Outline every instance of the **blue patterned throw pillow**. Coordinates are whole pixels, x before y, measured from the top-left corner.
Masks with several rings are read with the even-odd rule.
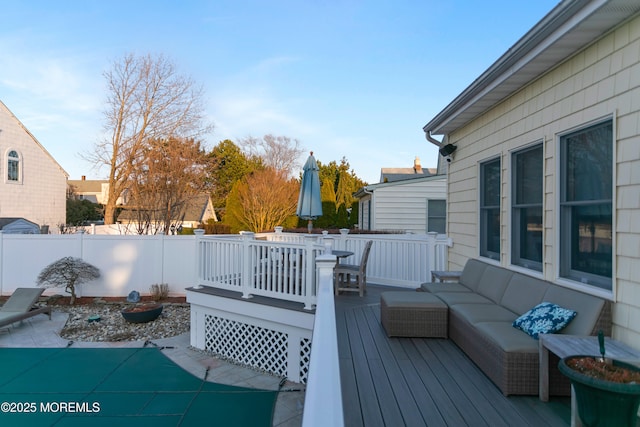
[[[577,314],[575,311],[563,308],[555,304],[547,302],[542,302],[521,316],[513,322],[513,326],[525,332],[534,338],[538,339],[539,334],[548,333],[554,333],[563,329]]]

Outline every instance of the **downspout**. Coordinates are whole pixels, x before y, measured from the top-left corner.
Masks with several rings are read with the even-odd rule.
[[[431,131],[426,131],[425,129],[425,138],[430,142],[438,147],[438,149],[442,148],[446,144],[437,140],[433,138],[430,134]],[[438,175],[442,174],[446,174],[446,170],[441,162],[442,160],[442,156],[438,155],[437,169],[437,173]]]
[[[425,137],[427,140],[435,145],[439,148],[443,147],[443,143],[433,138],[430,134],[431,131],[425,131]]]

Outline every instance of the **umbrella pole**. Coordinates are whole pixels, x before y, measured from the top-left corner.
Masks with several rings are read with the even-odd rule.
[[[312,232],[313,224],[312,226],[312,221],[310,218],[308,221],[308,233],[311,234]]]

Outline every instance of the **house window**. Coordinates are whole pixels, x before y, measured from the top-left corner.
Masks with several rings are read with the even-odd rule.
[[[543,241],[542,237],[543,193],[543,145],[539,144],[534,147],[522,150],[512,154],[512,249],[511,263],[542,272],[542,253]]]
[[[488,258],[500,260],[500,193],[501,173],[500,158],[480,164],[480,255]]]
[[[14,150],[8,151],[7,162],[7,180],[10,181],[16,182],[20,180],[20,159],[17,152]]]
[[[613,182],[613,126],[610,120],[560,137],[560,166],[561,170],[560,213],[560,276],[606,289],[612,289],[612,204]]]
[[[427,200],[427,232],[436,232],[443,235],[446,231],[446,200]]]

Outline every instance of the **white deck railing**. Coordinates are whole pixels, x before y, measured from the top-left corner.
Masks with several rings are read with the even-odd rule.
[[[266,240],[258,240],[253,233],[244,233],[238,237],[228,237],[205,236],[198,238],[198,284],[213,287],[241,292],[244,298],[249,298],[254,295],[258,295],[304,303],[306,309],[311,309],[316,303],[316,282],[315,257],[324,250],[324,246],[318,244],[317,237],[303,239],[298,243],[277,242]]]
[[[311,352],[307,382],[302,427],[328,426],[341,427],[344,425],[344,420],[338,350],[332,273],[336,260],[335,256],[329,255],[321,255],[316,259],[318,272],[318,301],[313,330]]]
[[[387,235],[383,234],[365,235],[309,235],[277,232],[260,234],[244,233],[238,236],[203,236],[198,239],[198,284],[242,292],[244,298],[259,295],[303,303],[308,310],[316,304],[316,291],[315,258],[327,247],[354,252],[353,256],[343,262],[359,264],[367,240],[374,240],[367,266],[367,280],[373,283],[409,287],[416,287],[430,279],[431,270],[445,270],[447,248],[451,240],[434,232],[426,235]]]

